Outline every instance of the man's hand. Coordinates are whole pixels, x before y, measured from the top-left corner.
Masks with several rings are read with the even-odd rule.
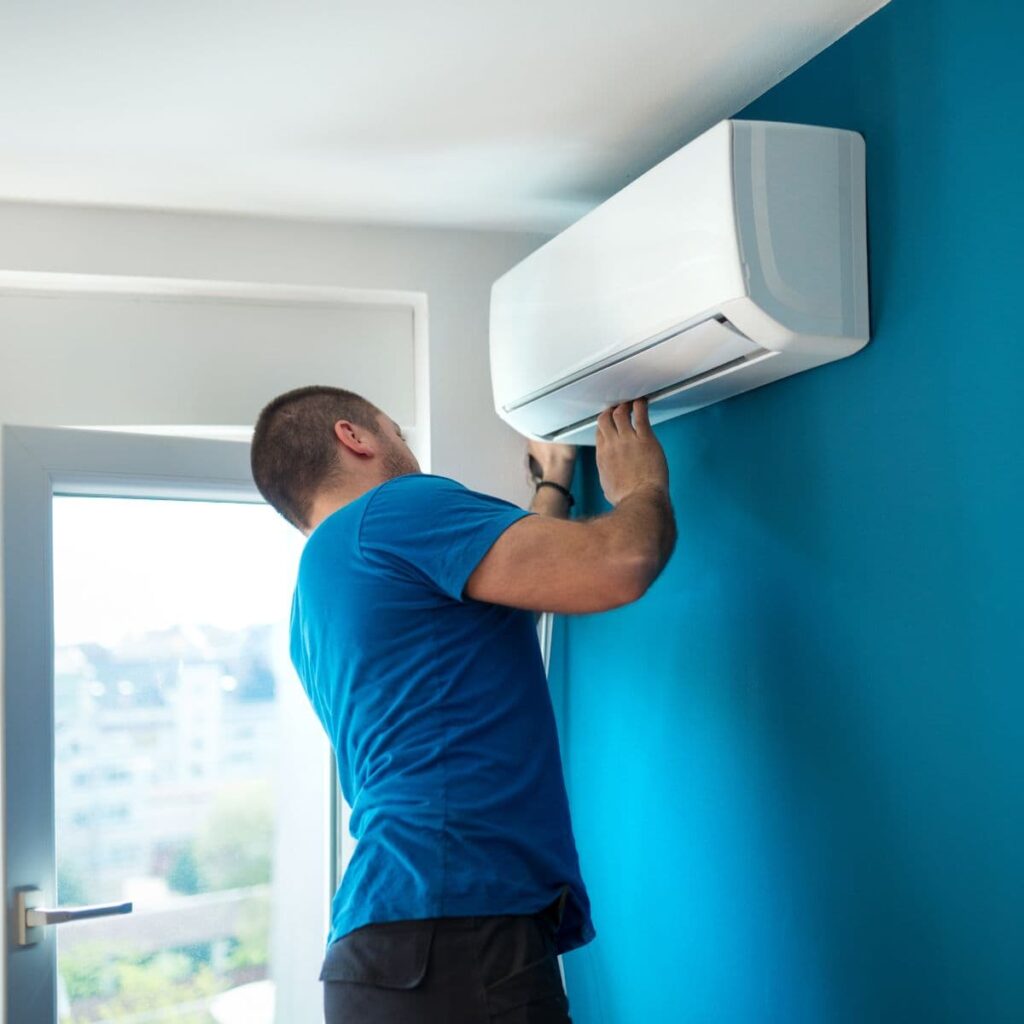
[[[605,514],[582,520],[568,520],[556,515],[527,516],[512,524],[497,540],[468,579],[465,592],[470,598],[524,609],[562,613],[587,613],[614,608],[639,599],[661,572],[676,543],[676,527],[667,487],[668,475],[664,454],[650,427],[645,400],[632,403],[634,422],[630,420],[629,403],[604,412],[598,420],[597,456],[604,492],[615,507]],[[559,498],[554,488],[543,488],[538,496],[549,491]]]
[[[643,487],[655,487],[667,493],[668,487],[668,470],[664,453],[651,428],[646,399],[639,399],[631,403],[624,403],[604,411],[597,420],[596,459],[602,488],[608,501],[617,506],[626,496]],[[632,422],[630,415],[632,405]]]
[[[576,455],[576,446],[530,440],[527,447],[531,481],[535,484],[542,480],[548,480],[568,489],[573,477]],[[530,507],[531,511],[544,515],[565,518],[569,515],[570,504],[568,498],[556,488],[545,487],[537,489]]]
[[[528,457],[532,477],[536,483],[537,479],[551,480],[567,488],[572,480],[576,456],[576,447],[572,445],[544,442],[536,440],[529,440],[527,448]]]

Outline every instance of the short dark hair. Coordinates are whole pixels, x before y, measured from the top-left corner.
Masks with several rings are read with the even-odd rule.
[[[313,501],[318,490],[337,476],[338,470],[334,424],[339,420],[348,420],[374,433],[379,433],[378,408],[357,393],[334,387],[314,385],[291,390],[275,398],[263,408],[255,425],[251,446],[251,465],[254,481],[265,500],[293,525],[302,530],[308,529]]]

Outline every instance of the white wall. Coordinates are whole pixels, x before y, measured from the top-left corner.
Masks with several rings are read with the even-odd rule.
[[[515,500],[526,500],[526,490],[519,468],[523,442],[492,412],[488,374],[487,321],[489,286],[496,277],[544,241],[544,236],[506,233],[345,225],[266,219],[0,202],[0,271],[184,279],[192,281],[247,282],[273,286],[322,286],[356,290],[416,292],[426,296],[429,361],[430,454],[432,471],[456,477],[468,485]],[[64,423],[60,409],[50,406],[48,381],[40,378],[18,404],[35,409],[32,423]],[[0,422],[9,422],[11,410],[0,407]],[[3,369],[5,339],[0,337],[0,374]]]

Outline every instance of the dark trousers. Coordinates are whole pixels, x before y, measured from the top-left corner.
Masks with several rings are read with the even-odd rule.
[[[564,902],[564,895],[538,914],[437,918],[370,924],[349,933],[330,945],[322,970],[326,1024],[572,1024],[557,960],[555,935]]]

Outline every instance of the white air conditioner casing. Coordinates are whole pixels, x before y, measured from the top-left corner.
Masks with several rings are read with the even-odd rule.
[[[869,338],[865,198],[864,141],[856,132],[809,126],[725,120],[663,161],[529,256],[492,285],[489,348],[494,398],[498,414],[524,435],[550,440],[593,444],[596,415],[609,405],[647,395],[654,423],[858,351]]]

